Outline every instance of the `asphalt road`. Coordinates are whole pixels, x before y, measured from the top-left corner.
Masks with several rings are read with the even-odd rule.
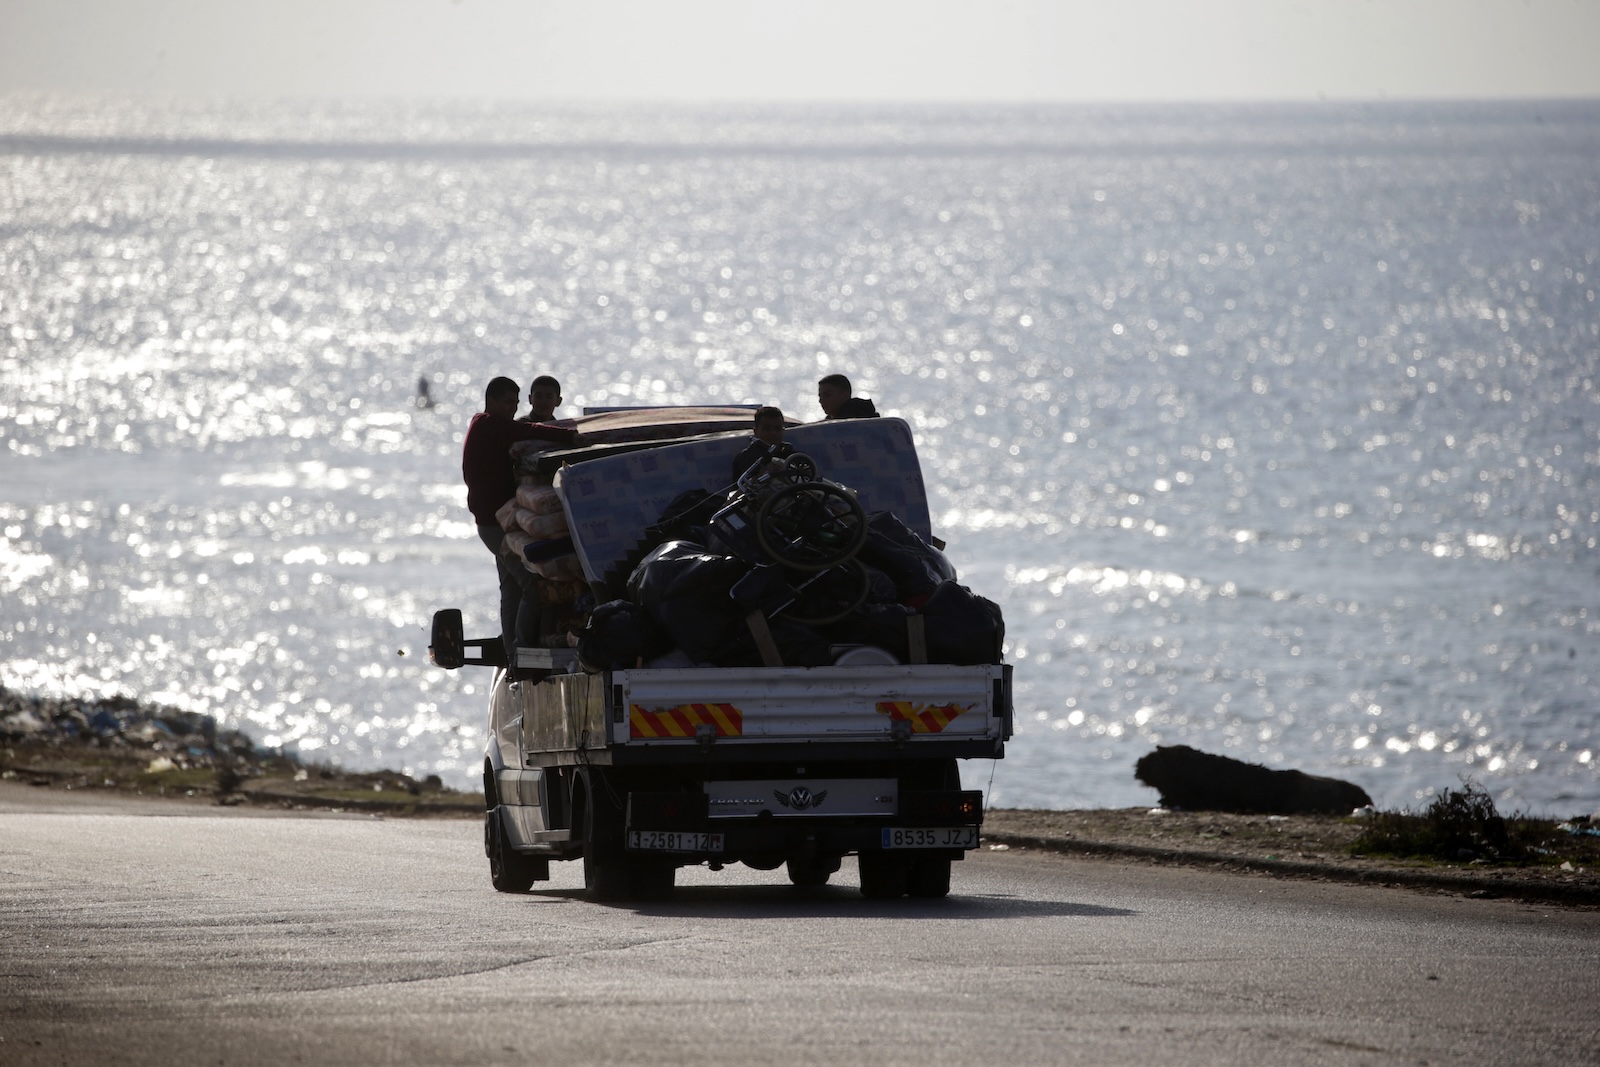
[[[170,803],[122,806],[9,785],[0,789],[0,1064],[861,1064],[1571,1064],[1600,1062],[1600,912],[1004,851],[985,851],[958,865],[948,901],[888,904],[859,897],[851,860],[825,891],[801,893],[778,872],[687,870],[671,903],[599,907],[581,900],[579,864],[554,864],[555,880],[522,897],[493,892],[474,823],[334,816],[264,816]]]

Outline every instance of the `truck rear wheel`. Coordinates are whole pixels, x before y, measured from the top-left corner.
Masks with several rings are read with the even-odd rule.
[[[896,899],[906,894],[908,885],[908,865],[902,857],[881,852],[862,852],[858,857],[861,895],[871,899]]]
[[[583,834],[583,867],[586,896],[593,901],[614,901],[627,899],[632,889],[628,860],[622,840],[622,813],[600,774],[590,769],[580,780],[586,785],[580,798]]]
[[[914,898],[941,898],[949,895],[951,874],[951,860],[947,858],[922,857],[912,862],[908,870],[907,887],[908,894]]]

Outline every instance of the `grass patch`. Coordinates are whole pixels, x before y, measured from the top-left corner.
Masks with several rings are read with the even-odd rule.
[[[1457,862],[1477,862],[1507,864],[1557,864],[1573,860],[1592,864],[1600,852],[1594,836],[1577,837],[1583,828],[1522,815],[1500,816],[1490,794],[1470,781],[1458,790],[1447,790],[1435,798],[1424,812],[1377,812],[1369,816],[1359,836],[1348,846],[1351,854]]]
[[[1497,811],[1491,796],[1478,786],[1468,782],[1459,790],[1446,790],[1433,800],[1425,812],[1418,814],[1407,811],[1373,813],[1362,833],[1351,846],[1352,851],[1401,857],[1414,857],[1447,860],[1514,860],[1522,858],[1520,852],[1512,843],[1507,822]]]

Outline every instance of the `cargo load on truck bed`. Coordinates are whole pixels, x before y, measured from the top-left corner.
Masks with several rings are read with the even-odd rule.
[[[576,420],[577,446],[520,446],[515,458],[523,486],[500,515],[513,551],[547,582],[550,630],[507,665],[498,639],[465,641],[458,610],[437,613],[432,654],[440,666],[497,665],[485,759],[486,849],[496,887],[520,892],[547,875],[550,859],[583,859],[587,890],[598,899],[668,893],[678,865],[741,862],[764,869],[785,865],[795,884],[821,885],[853,854],[867,896],[937,896],[949,891],[950,862],[977,845],[982,793],[960,789],[959,758],[1000,758],[1011,731],[1011,686],[999,606],[963,586],[931,528],[922,474],[908,425],[891,418],[833,421],[788,428],[790,455],[761,461],[731,482],[730,462],[749,442],[750,409],[682,408],[608,413]]]

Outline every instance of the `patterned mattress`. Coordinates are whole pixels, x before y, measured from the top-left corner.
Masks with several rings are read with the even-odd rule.
[[[564,503],[576,549],[588,580],[603,583],[616,596],[647,528],[659,520],[670,501],[691,488],[716,492],[728,487],[731,460],[751,439],[745,434],[709,437],[567,464],[557,473],[554,484]],[[897,418],[873,418],[816,423],[788,428],[784,439],[816,460],[821,476],[855,490],[866,512],[890,511],[925,539],[932,536],[924,483],[908,424]]]

